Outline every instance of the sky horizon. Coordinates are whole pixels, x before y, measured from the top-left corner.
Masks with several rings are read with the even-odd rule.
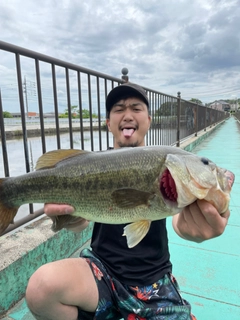
[[[119,78],[123,67],[128,68],[130,81],[151,89],[174,96],[180,91],[183,99],[188,100],[192,98],[201,100],[203,104],[212,102],[216,100],[240,99],[240,0],[198,0],[194,1],[186,0],[151,0],[147,2],[140,0],[121,0],[117,1],[109,0],[102,3],[95,0],[82,1],[72,0],[48,1],[10,0],[0,4],[0,25],[1,35],[0,40],[93,70]],[[11,110],[11,87],[15,85],[10,77],[12,70],[15,66],[11,58],[4,52],[0,52],[0,86],[3,98]],[[29,104],[36,93],[35,84],[35,79],[28,76],[26,80],[29,90]]]

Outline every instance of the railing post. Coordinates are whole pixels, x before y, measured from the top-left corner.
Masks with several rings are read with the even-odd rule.
[[[198,103],[197,101],[197,106],[195,107],[196,113],[196,126],[195,137],[197,137],[198,131]]]
[[[177,95],[177,140],[176,138],[177,142],[177,147],[180,147],[180,119],[181,103],[181,92],[178,92]]]
[[[8,160],[7,151],[6,136],[4,120],[4,117],[2,105],[1,88],[0,90],[0,130],[1,134],[2,150],[3,159],[4,167],[5,177],[9,177],[9,169]]]
[[[126,68],[124,68],[121,70],[122,74],[122,79],[124,82],[128,82],[129,80],[128,73],[128,69]]]
[[[212,126],[212,108],[209,112],[209,117],[210,129]]]
[[[205,104],[205,114],[204,112],[205,120],[204,118],[205,126],[204,131],[206,131],[207,123],[207,108]]]

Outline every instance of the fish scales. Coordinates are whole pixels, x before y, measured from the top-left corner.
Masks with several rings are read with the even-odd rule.
[[[160,170],[159,157],[150,157],[143,154],[143,160],[141,161],[142,156],[134,157],[129,157],[127,153],[122,155],[113,161],[111,154],[103,154],[103,161],[99,163],[98,154],[94,158],[92,153],[81,156],[81,161],[68,159],[66,162],[61,162],[53,169],[40,170],[31,173],[31,183],[29,186],[29,174],[7,180],[4,184],[5,194],[9,199],[8,203],[14,206],[29,202],[38,203],[47,202],[68,203],[74,206],[76,210],[75,216],[82,214],[88,219],[93,219],[93,208],[95,220],[101,222],[105,220],[107,215],[111,222],[119,223],[126,222],[130,222],[134,216],[139,219],[138,213],[146,211],[141,209],[129,210],[129,216],[125,209],[120,209],[113,204],[110,198],[111,191],[125,187],[151,192],[152,185],[158,175]],[[70,167],[66,170],[62,169],[67,166],[67,161],[72,162]],[[139,167],[139,163],[144,163],[143,167]],[[146,213],[140,218],[147,218]],[[61,193],[64,189],[64,194]]]
[[[204,159],[176,147],[160,146],[152,147],[124,148],[116,150],[96,152],[89,152],[78,150],[58,150],[49,152],[40,157],[37,163],[35,172],[12,178],[0,179],[0,235],[13,219],[19,206],[25,203],[64,203],[72,206],[76,209],[73,215],[56,217],[54,229],[58,230],[71,223],[75,223],[77,217],[98,222],[116,224],[131,223],[125,230],[130,248],[136,244],[136,237],[138,243],[146,233],[149,228],[149,221],[159,220],[177,213],[184,207],[198,199],[205,199],[214,204],[220,213],[228,208],[229,196],[234,179],[234,175],[229,171],[218,167],[208,159]],[[136,236],[133,241],[130,234],[136,232],[135,224],[141,223],[141,236]]]

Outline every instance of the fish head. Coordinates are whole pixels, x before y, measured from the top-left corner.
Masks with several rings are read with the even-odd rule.
[[[181,209],[192,203],[198,199],[204,199],[215,206],[219,213],[225,212],[228,208],[232,186],[234,182],[234,174],[230,171],[219,167],[209,159],[197,156],[190,153],[186,155],[180,154],[168,154],[165,161],[165,170],[160,174],[159,183],[160,191],[166,204],[174,206]]]

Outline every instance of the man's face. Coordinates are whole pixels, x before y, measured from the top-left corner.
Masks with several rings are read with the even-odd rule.
[[[141,100],[137,98],[129,98],[127,99],[118,101],[111,109],[109,117],[106,121],[109,131],[113,133],[114,139],[114,148],[144,146],[145,142],[144,138],[150,126],[151,118],[148,113],[148,109],[145,103]]]

